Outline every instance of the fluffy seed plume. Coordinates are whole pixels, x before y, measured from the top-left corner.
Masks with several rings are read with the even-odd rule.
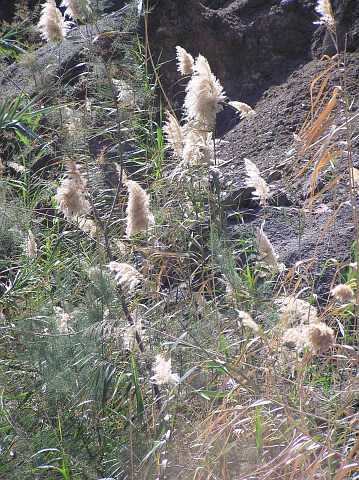
[[[242,325],[247,327],[251,329],[256,332],[260,331],[259,330],[259,325],[255,322],[251,316],[251,315],[246,312],[241,310],[237,310],[237,313],[240,321]]]
[[[184,146],[184,134],[183,129],[177,119],[173,114],[166,110],[166,121],[163,127],[163,131],[167,142],[169,146],[173,151],[176,158],[180,159],[182,155]]]
[[[192,75],[193,71],[194,63],[195,63],[193,57],[183,48],[179,46],[176,46],[176,47],[177,69],[180,74],[181,72],[181,75]]]
[[[203,130],[197,130],[190,121],[184,128],[184,141],[182,153],[182,160],[180,168],[187,168],[192,165],[206,165],[211,166],[214,162],[214,147],[212,134]]]
[[[34,236],[31,230],[28,230],[27,237],[25,245],[25,254],[31,259],[35,259],[37,256],[37,244]]]
[[[90,0],[63,0],[60,6],[66,8],[64,15],[75,21],[80,20],[84,20],[90,11]]]
[[[308,347],[315,352],[326,352],[334,343],[334,331],[324,323],[316,323],[318,324],[302,325],[286,330],[282,337],[282,343],[293,343],[299,350]]]
[[[204,129],[212,128],[215,124],[217,113],[224,109],[220,102],[224,102],[226,98],[223,88],[211,71],[208,61],[201,54],[197,58],[193,67],[193,75],[186,88],[186,97],[184,103],[184,107],[187,117],[198,122]]]
[[[250,106],[245,103],[237,101],[230,101],[227,103],[236,109],[236,110],[240,112],[240,114],[241,118],[250,117],[255,115],[256,113]]]
[[[111,271],[115,272],[115,280],[121,285],[126,285],[131,293],[141,281],[143,276],[132,266],[126,263],[120,263],[113,261],[111,261],[108,266]]]
[[[335,299],[336,300],[343,303],[346,303],[352,300],[353,296],[353,292],[352,288],[348,285],[344,284],[340,284],[338,285],[332,289],[331,294]]]
[[[69,22],[66,22],[60,11],[56,6],[55,0],[47,0],[43,6],[38,24],[38,28],[40,29],[43,39],[48,42],[53,43],[60,42],[66,38],[67,32],[69,28]]]
[[[141,316],[137,315],[135,315],[135,325],[129,326],[124,329],[123,334],[123,346],[124,350],[131,350],[131,351],[135,348],[136,342],[136,333],[141,336],[142,339],[143,337],[143,330],[142,325]]]
[[[280,310],[283,322],[288,326],[307,323],[314,324],[318,323],[318,313],[316,307],[308,302],[304,300],[291,296],[287,296],[280,298],[276,301],[280,306]]]
[[[257,232],[256,238],[256,242],[259,253],[262,257],[262,261],[269,267],[278,269],[279,267],[278,261],[278,257],[273,246],[266,235],[263,230],[263,225]]]
[[[252,194],[253,198],[259,200],[261,204],[265,203],[269,193],[269,187],[266,182],[261,176],[259,171],[255,164],[249,159],[245,159],[245,167],[247,176],[246,181],[246,186],[256,189]]]
[[[147,229],[149,225],[154,223],[154,218],[149,209],[149,199],[147,194],[143,188],[135,181],[128,180],[126,183],[129,193],[128,204],[126,212],[127,216],[126,236],[129,237],[136,233]]]
[[[136,105],[135,93],[132,87],[123,80],[111,79],[116,89],[118,94],[117,101],[121,107],[135,109]]]
[[[68,333],[73,330],[70,325],[71,317],[68,313],[64,312],[64,310],[60,307],[56,306],[54,309],[56,314],[56,325],[59,332],[63,334]]]
[[[80,229],[84,232],[88,234],[91,238],[95,238],[97,233],[97,228],[95,222],[91,219],[85,218],[83,217],[78,219],[78,223],[77,224]]]
[[[155,362],[153,366],[153,370],[155,373],[151,378],[152,381],[158,385],[170,384],[174,384],[178,383],[179,379],[179,375],[176,373],[172,373],[171,359],[166,360],[163,355],[156,355]]]
[[[64,214],[66,219],[73,220],[86,214],[90,208],[90,204],[86,198],[86,185],[87,181],[80,169],[79,165],[72,161],[66,162],[66,172],[54,198],[58,204],[58,210]]]
[[[315,23],[325,24],[330,26],[334,25],[334,18],[330,0],[318,0],[317,5],[315,8],[315,10],[318,14],[320,18],[320,21]]]

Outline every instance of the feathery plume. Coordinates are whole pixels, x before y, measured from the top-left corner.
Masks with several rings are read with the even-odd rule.
[[[173,151],[176,158],[181,158],[183,152],[184,144],[184,135],[183,128],[175,116],[167,110],[165,113],[167,118],[165,123],[163,127],[163,131],[165,136],[165,138],[170,147]]]
[[[91,238],[95,238],[97,233],[97,228],[95,222],[91,219],[86,218],[82,217],[83,218],[79,218],[77,224],[80,229],[84,232],[88,234]]]
[[[313,22],[316,24],[325,24],[329,26],[335,25],[334,24],[334,18],[330,0],[318,0],[317,5],[315,8],[315,10],[318,14],[320,18],[320,22]]]
[[[315,351],[324,352],[328,350],[334,343],[334,330],[321,322],[320,323],[311,325],[308,326],[308,331],[307,335],[309,344],[311,349]]]
[[[255,164],[249,159],[245,159],[245,167],[247,175],[246,182],[246,186],[256,189],[252,194],[254,199],[259,199],[260,203],[263,204],[267,198],[269,193],[269,187],[266,182],[261,176],[259,171]]]
[[[184,127],[184,141],[182,153],[182,161],[180,167],[187,168],[192,165],[206,165],[210,166],[214,164],[214,146],[212,134],[203,130],[197,130],[191,121]]]
[[[298,350],[308,347],[315,352],[323,352],[328,350],[334,343],[334,331],[323,322],[315,324],[307,325],[301,325],[289,329],[285,331],[282,337],[282,343],[294,343]]]
[[[69,324],[71,317],[68,313],[65,313],[63,309],[60,307],[56,306],[54,308],[56,315],[56,326],[60,333],[69,333],[69,330],[72,330]]]
[[[117,101],[121,107],[126,108],[130,108],[134,109],[136,107],[135,94],[134,89],[123,80],[112,79],[112,83],[113,83],[118,93]]]
[[[240,117],[242,118],[254,116],[256,113],[250,106],[245,103],[237,101],[230,101],[227,103],[236,109],[236,110],[240,112]]]
[[[215,124],[217,113],[223,109],[221,102],[224,102],[226,98],[223,88],[211,71],[208,61],[201,54],[197,58],[193,67],[193,75],[186,88],[186,95],[184,103],[184,107],[187,117],[198,122],[204,128],[212,128]]]
[[[346,303],[352,300],[353,296],[353,291],[350,285],[342,284],[338,285],[332,289],[331,294],[335,299],[337,301],[344,303]]]
[[[34,260],[37,256],[37,244],[34,236],[31,230],[29,229],[27,233],[27,239],[25,245],[25,252],[28,257]]]
[[[43,6],[38,24],[39,29],[41,30],[41,34],[44,40],[48,42],[53,43],[60,42],[65,39],[69,28],[69,22],[66,22],[60,11],[56,6],[55,0],[47,0]]]
[[[158,385],[169,384],[175,384],[179,382],[179,375],[176,373],[172,373],[171,360],[170,358],[167,360],[160,354],[156,356],[155,362],[153,366],[153,370],[155,373],[151,378],[152,381]]]
[[[277,268],[279,267],[278,261],[278,257],[273,246],[266,235],[263,230],[263,225],[257,232],[256,238],[256,242],[259,253],[261,256],[263,261],[268,267]]]
[[[307,323],[314,324],[318,323],[318,313],[316,307],[312,305],[308,302],[304,300],[291,296],[287,296],[280,298],[275,302],[280,304],[280,310],[283,320],[286,325],[291,325],[302,324]]]
[[[90,12],[90,0],[63,0],[60,6],[66,8],[64,15],[75,21],[79,20],[83,21]]]
[[[194,60],[192,56],[183,48],[179,46],[176,46],[176,47],[177,69],[180,74],[181,72],[181,75],[191,75],[193,74]]]
[[[65,218],[72,220],[85,214],[90,210],[90,204],[86,198],[86,187],[87,181],[80,170],[79,165],[72,161],[66,162],[66,172],[54,198],[58,204],[57,209],[64,214]]]
[[[125,263],[120,263],[113,261],[111,261],[108,266],[110,270],[116,272],[115,279],[120,285],[126,284],[131,293],[142,280],[142,276],[134,267],[129,264]]]
[[[135,325],[132,325],[125,328],[123,332],[123,346],[124,350],[130,350],[132,351],[135,347],[136,343],[136,339],[135,337],[137,332],[143,339],[143,333],[141,317],[140,315],[134,315],[135,319],[134,318]]]
[[[149,199],[147,194],[137,182],[129,180],[126,183],[129,192],[128,205],[126,210],[127,216],[126,236],[130,237],[134,234],[143,230],[147,230],[148,226],[154,223],[154,218],[149,209]]]
[[[258,332],[259,330],[259,325],[252,319],[251,315],[244,311],[240,310],[236,310],[237,313],[242,325],[252,329],[253,331]]]

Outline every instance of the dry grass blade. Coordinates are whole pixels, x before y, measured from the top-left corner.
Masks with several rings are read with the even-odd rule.
[[[314,168],[310,181],[310,186],[312,193],[316,187],[318,176],[322,168],[335,158],[341,155],[342,151],[336,151],[332,152],[331,150],[332,146],[326,150],[326,151],[323,156],[319,159]]]
[[[338,175],[328,183],[322,190],[312,197],[310,199],[308,203],[308,207],[310,211],[312,207],[314,202],[322,195],[333,186],[339,182],[342,178],[342,175]]]
[[[321,233],[320,238],[322,238],[325,234],[327,230],[339,212],[344,205],[344,203],[341,203],[338,207],[333,213],[330,217],[328,221],[326,223]]]
[[[307,151],[310,146],[328,127],[332,122],[334,118],[327,118],[333,110],[336,105],[338,101],[338,96],[340,89],[337,87],[335,87],[331,98],[319,116],[314,123],[307,137],[306,143],[302,150],[300,151],[300,155],[304,155]]]
[[[310,88],[311,108],[309,113],[300,130],[298,135],[301,138],[306,135],[306,132],[309,131],[314,120],[315,114],[314,110],[320,100],[322,104],[324,101],[323,94],[326,87],[331,77],[330,73],[333,69],[335,65],[331,65],[331,66],[319,74],[311,83]],[[313,99],[314,95],[313,93],[314,89],[317,84],[322,78],[323,81],[314,100]]]

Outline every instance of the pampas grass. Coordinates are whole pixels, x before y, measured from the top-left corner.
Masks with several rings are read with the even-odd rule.
[[[253,162],[249,159],[245,159],[245,167],[247,176],[246,181],[247,186],[255,189],[252,194],[253,198],[258,199],[261,204],[265,203],[269,193],[269,187],[266,182],[261,176],[259,171]]]
[[[273,246],[267,236],[264,232],[262,227],[257,231],[256,238],[256,242],[259,253],[261,257],[262,262],[269,267],[277,269],[279,268],[278,260],[278,256]]]
[[[229,101],[228,104],[229,105],[236,109],[236,110],[240,112],[242,118],[253,116],[255,115],[255,111],[248,105],[245,103],[237,101]]]
[[[60,11],[56,6],[55,0],[47,0],[43,6],[38,24],[38,26],[41,32],[41,35],[46,42],[55,43],[60,42],[64,40],[67,34],[69,27],[69,23],[65,21]]]
[[[323,23],[329,26],[335,25],[334,24],[334,18],[330,0],[318,0],[317,7],[316,5],[315,10],[318,14],[320,18],[320,22],[318,23]]]
[[[66,164],[66,172],[54,198],[58,204],[57,209],[69,220],[73,220],[86,214],[90,209],[90,204],[86,197],[86,188],[87,180],[82,173],[79,165],[72,161],[68,161]]]
[[[194,60],[192,56],[183,48],[179,46],[176,46],[177,67],[178,71],[182,75],[191,75],[193,74]]]
[[[166,115],[166,120],[163,127],[163,131],[167,142],[169,146],[173,151],[174,154],[177,159],[181,159],[183,151],[184,145],[184,134],[183,129],[176,117],[172,113],[167,110],[165,113]]]
[[[64,15],[69,17],[70,19],[75,21],[80,20],[82,21],[90,11],[90,0],[63,0],[60,6],[66,8]]]
[[[199,122],[200,128],[211,129],[215,126],[216,116],[223,108],[221,104],[226,98],[223,88],[211,71],[208,61],[201,54],[197,58],[193,67],[193,75],[186,88],[186,97],[184,103],[184,107],[187,118]]]
[[[141,282],[142,276],[134,267],[129,264],[125,263],[120,263],[113,261],[111,261],[108,266],[111,271],[115,272],[115,279],[119,285],[124,285],[128,287],[129,292],[133,292],[137,285]]]
[[[31,259],[35,259],[37,256],[37,245],[34,234],[31,230],[28,230],[26,243],[25,244],[25,254]]]
[[[149,209],[149,197],[143,188],[135,181],[128,180],[126,183],[129,193],[127,211],[126,209],[127,217],[126,236],[129,237],[141,231],[146,231],[150,224],[154,224],[154,218]]]

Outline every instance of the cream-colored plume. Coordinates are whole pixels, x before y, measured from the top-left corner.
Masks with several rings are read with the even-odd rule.
[[[80,169],[79,165],[72,161],[68,161],[66,164],[66,172],[54,198],[58,204],[57,209],[63,213],[66,218],[70,220],[73,220],[86,214],[90,209],[90,204],[86,197],[86,187],[87,181]]]
[[[217,113],[224,109],[220,102],[224,102],[226,98],[223,88],[211,71],[208,61],[201,54],[197,58],[193,67],[193,75],[186,88],[186,95],[184,103],[185,112],[188,119],[197,121],[200,125],[200,128],[208,129],[214,128]]]
[[[301,325],[289,329],[285,331],[282,337],[282,343],[293,343],[299,350],[308,347],[315,352],[327,351],[334,343],[334,331],[324,323],[316,323],[318,324],[305,325]]]
[[[176,158],[180,159],[182,156],[184,145],[184,135],[183,128],[177,119],[172,113],[167,110],[165,113],[166,115],[166,121],[163,127],[163,131],[165,136],[165,138],[170,147],[173,151]]]
[[[91,2],[90,0],[63,0],[60,6],[66,8],[64,15],[75,21],[80,20],[84,20],[91,10],[90,8]]]
[[[265,203],[269,193],[269,187],[266,182],[261,176],[259,171],[255,164],[249,159],[245,159],[245,167],[247,176],[246,181],[246,186],[256,189],[252,194],[253,198],[259,200],[261,204]]]
[[[151,378],[152,381],[158,385],[170,384],[174,384],[178,383],[179,379],[179,375],[176,373],[172,373],[171,361],[170,357],[167,361],[163,355],[156,355],[155,364],[154,362],[153,370],[155,373]]]
[[[250,106],[245,103],[237,101],[230,101],[227,103],[236,109],[236,110],[240,112],[240,114],[241,118],[254,116],[256,113]]]
[[[179,73],[183,75],[192,75],[193,71],[194,61],[193,57],[183,48],[179,46],[176,46],[177,68]]]
[[[256,238],[256,242],[259,253],[262,257],[262,261],[270,268],[279,268],[278,260],[278,256],[273,246],[266,235],[263,230],[263,225],[257,232]]]
[[[28,230],[26,243],[25,244],[25,252],[27,256],[31,259],[35,259],[37,256],[37,245],[34,234],[33,234],[31,230]]]
[[[328,24],[326,25],[330,26],[334,25],[334,18],[330,0],[318,0],[317,5],[314,10],[319,14],[320,20],[318,23]]]
[[[108,266],[111,271],[115,272],[115,280],[121,285],[126,285],[131,293],[142,280],[142,276],[134,267],[129,264],[125,263],[120,263],[113,261],[111,261]]]
[[[149,197],[143,188],[135,181],[128,180],[126,183],[129,193],[127,211],[126,209],[127,217],[126,236],[129,237],[138,232],[148,229],[149,225],[154,224],[154,218],[149,209]]]
[[[38,23],[38,28],[40,29],[42,37],[48,42],[53,43],[59,42],[65,39],[67,32],[69,28],[69,22],[66,22],[60,11],[56,6],[55,0],[47,0],[42,7],[40,19]]]

